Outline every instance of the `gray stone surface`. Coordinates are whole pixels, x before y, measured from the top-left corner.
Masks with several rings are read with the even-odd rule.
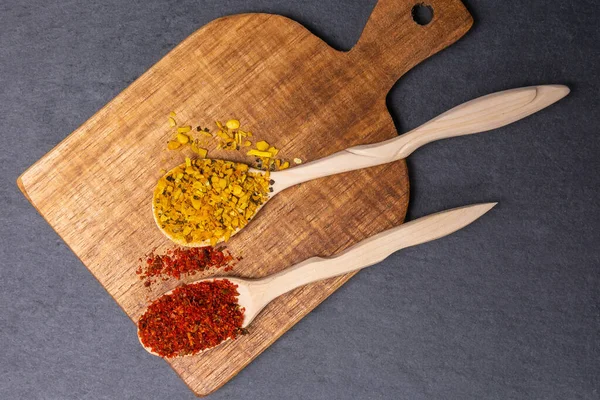
[[[533,84],[562,83],[570,85],[573,94],[550,109],[493,133],[430,144],[409,158],[412,188],[409,218],[464,204],[497,200],[501,204],[480,221],[450,237],[396,254],[378,266],[363,272],[315,310],[211,398],[226,399],[599,399],[599,281],[600,57],[597,1],[469,1],[477,25],[463,40],[405,74],[388,97],[389,105],[401,132],[413,128],[457,104],[494,91]],[[197,28],[222,15],[243,12],[276,12],[300,21],[336,48],[349,49],[359,36],[375,1],[306,0],[291,2],[262,0],[180,1],[80,1],[0,0],[0,205],[0,399],[190,399],[195,397],[165,362],[146,353],[137,342],[134,325],[20,193],[15,184],[16,177]]]

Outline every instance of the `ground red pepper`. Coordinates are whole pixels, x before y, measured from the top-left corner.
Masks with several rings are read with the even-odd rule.
[[[154,301],[138,321],[139,335],[143,345],[162,357],[172,357],[193,354],[215,346],[229,338],[233,339],[246,332],[242,327],[244,316],[244,310],[238,303],[238,296],[237,285],[226,279],[219,279],[180,286],[171,293],[163,296]]]
[[[137,268],[136,272],[142,280],[146,279],[145,286],[149,287],[157,278],[162,277],[165,281],[169,276],[178,279],[185,274],[193,275],[211,268],[217,269],[221,268],[225,271],[230,271],[239,258],[235,258],[226,250],[222,248],[215,248],[210,247],[186,248],[175,248],[167,250],[166,254],[158,255],[153,252],[146,256],[146,260],[139,259],[143,263]]]

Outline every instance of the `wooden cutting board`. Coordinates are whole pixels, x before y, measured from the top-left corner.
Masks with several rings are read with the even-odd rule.
[[[151,210],[152,190],[163,168],[169,169],[193,154],[189,151],[166,152],[166,142],[172,135],[166,116],[175,110],[178,123],[214,127],[214,121],[234,117],[255,134],[253,140],[266,140],[280,148],[282,157],[310,161],[354,145],[376,142],[398,135],[386,107],[386,95],[397,79],[419,62],[459,39],[471,26],[472,18],[459,0],[429,0],[435,16],[427,26],[416,24],[411,14],[415,0],[379,0],[357,45],[349,52],[336,51],[299,24],[281,16],[262,14],[233,15],[213,21],[190,36],[17,179],[20,189],[135,323],[149,301],[181,282],[167,281],[149,291],[135,273],[139,258],[154,248],[162,251],[171,245],[155,226]],[[283,269],[312,256],[329,256],[369,236],[403,222],[407,208],[409,184],[404,160],[392,164],[322,179],[287,190],[268,203],[253,222],[227,244],[232,253],[245,257],[230,274],[246,277],[260,277]],[[167,361],[197,395],[207,395],[224,384],[286,331],[350,278],[351,274],[298,289],[271,303],[250,327],[250,334],[197,356]],[[243,153],[211,151],[211,157],[251,161]]]

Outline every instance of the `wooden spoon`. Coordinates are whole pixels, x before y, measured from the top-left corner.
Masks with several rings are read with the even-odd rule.
[[[284,170],[271,172],[269,177],[274,181],[269,199],[291,186],[327,176],[385,164],[405,158],[422,146],[437,140],[483,132],[502,127],[532,114],[552,104],[566,96],[570,91],[568,87],[561,85],[542,85],[513,89],[495,93],[475,99],[453,108],[428,122],[398,137],[378,143],[352,147],[315,161]],[[161,227],[157,212],[153,212],[159,229],[170,239],[183,246],[208,246],[209,242],[190,242],[172,237]],[[264,171],[250,168],[249,172],[264,173]],[[266,202],[258,208],[257,213]],[[238,228],[232,235],[240,231]]]
[[[380,233],[356,244],[334,257],[329,258],[313,257],[308,259],[278,273],[259,279],[248,279],[224,277],[217,277],[199,280],[193,283],[223,279],[227,279],[237,285],[239,305],[245,309],[243,327],[248,326],[266,305],[279,296],[299,287],[310,283],[355,271],[378,263],[396,251],[409,247],[428,242],[448,235],[472,223],[496,205],[498,203],[484,203],[444,211],[417,219]],[[150,348],[145,347],[141,341],[140,334],[138,327],[138,338],[147,351],[156,355]],[[164,296],[173,292],[169,291]]]
[[[322,177],[393,162],[407,157],[422,146],[438,140],[483,132],[499,128],[524,118],[552,104],[566,96],[570,91],[568,87],[561,85],[542,85],[508,90],[487,95],[459,105],[418,127],[398,137],[377,143],[357,146],[335,153],[327,157],[282,171],[271,172],[271,178],[275,181],[270,198],[294,185]]]

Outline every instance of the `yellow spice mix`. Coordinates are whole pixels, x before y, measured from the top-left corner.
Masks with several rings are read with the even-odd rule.
[[[158,181],[154,194],[153,203],[154,216],[161,229],[176,243],[192,245],[209,243],[213,246],[222,241],[227,241],[233,232],[244,227],[254,215],[260,206],[268,199],[269,187],[269,178],[260,173],[249,172],[249,165],[221,160],[202,159],[192,160],[186,157],[186,162],[170,171]]]
[[[224,150],[239,150],[243,147],[248,147],[252,146],[252,142],[246,139],[253,136],[251,131],[242,131],[240,121],[236,119],[230,119],[224,124],[219,121],[214,121],[218,129],[213,136],[206,128],[197,127],[198,134],[203,136],[203,139],[210,138],[214,138],[219,140],[216,148]],[[192,150],[201,158],[206,158],[209,150],[205,148],[206,142],[192,137],[193,130],[190,125],[177,127],[176,116],[175,112],[171,112],[168,118],[170,128],[175,128],[175,135],[167,144],[168,150],[175,150],[179,149],[183,146],[190,145]],[[281,170],[289,168],[290,162],[275,158],[279,151],[276,147],[270,145],[265,141],[260,141],[256,143],[256,149],[252,149],[247,152],[248,155],[257,157],[260,161],[259,169],[272,170]]]

